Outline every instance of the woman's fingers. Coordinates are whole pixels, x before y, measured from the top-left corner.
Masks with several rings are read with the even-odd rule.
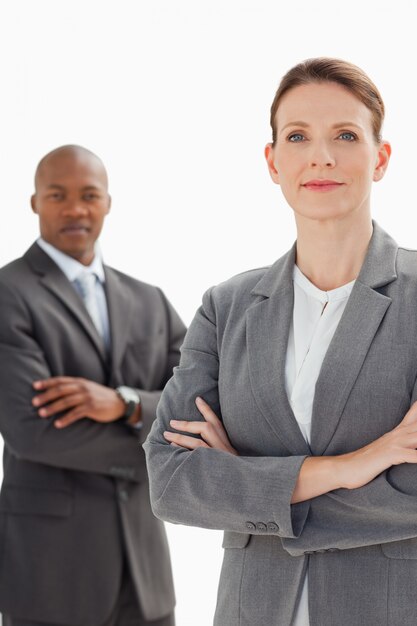
[[[225,449],[226,447],[225,443],[218,433],[213,424],[205,421],[188,421],[170,420],[170,426],[175,429],[182,432],[200,435],[202,438],[210,447],[218,449]]]
[[[208,448],[210,447],[206,442],[201,439],[184,435],[177,433],[173,433],[169,431],[165,431],[164,434],[165,439],[175,446],[186,448],[190,450],[193,450],[199,447],[203,447]]]
[[[401,425],[411,424],[417,422],[417,402],[414,402],[404,417],[401,423]]]
[[[220,419],[218,417],[207,402],[206,402],[200,397],[196,397],[195,403],[199,411],[203,416],[206,420],[214,424],[221,423]]]
[[[208,423],[212,424],[220,438],[226,446],[230,446],[230,442],[227,435],[222,422],[215,413],[212,409],[201,397],[196,397],[195,403],[199,411],[203,416]]]
[[[199,447],[207,447],[222,450],[237,455],[236,450],[232,447],[222,423],[210,406],[202,399],[202,398],[196,397],[196,406],[203,417],[205,421],[170,420],[170,425],[174,430],[181,431],[181,433],[173,433],[167,430],[164,434],[165,439],[174,445],[180,446],[188,449],[193,450]],[[189,433],[193,435],[198,435],[202,438],[191,437],[184,433]]]

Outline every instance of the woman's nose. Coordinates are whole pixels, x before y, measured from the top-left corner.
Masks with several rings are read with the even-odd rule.
[[[311,148],[310,161],[310,167],[321,167],[330,168],[334,167],[336,162],[331,150],[326,141],[314,144]]]

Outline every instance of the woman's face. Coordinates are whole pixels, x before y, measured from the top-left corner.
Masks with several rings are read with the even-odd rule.
[[[274,147],[270,144],[266,145],[265,153],[272,180],[281,186],[284,196],[297,215],[310,219],[323,220],[344,217],[353,212],[369,211],[370,197],[372,182],[380,180],[384,174],[389,161],[390,147],[386,141],[376,145],[373,133],[371,112],[359,99],[337,83],[327,82],[297,86],[286,93],[279,105],[276,116],[277,141]]]

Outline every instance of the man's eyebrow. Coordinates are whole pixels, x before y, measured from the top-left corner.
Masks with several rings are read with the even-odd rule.
[[[55,189],[64,190],[65,188],[64,186],[57,184],[50,184],[49,186],[48,184],[48,189]]]

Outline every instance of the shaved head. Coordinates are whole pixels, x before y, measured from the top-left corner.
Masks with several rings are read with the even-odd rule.
[[[88,266],[94,257],[94,245],[101,231],[104,219],[110,210],[111,200],[108,191],[108,183],[107,172],[101,159],[91,151],[76,145],[65,145],[53,150],[43,157],[37,167],[35,175],[35,192],[31,199],[32,210],[38,215],[42,238],[59,250]]]
[[[37,191],[44,173],[48,166],[62,163],[65,168],[65,163],[72,162],[73,164],[88,165],[94,167],[97,173],[102,176],[102,181],[107,190],[108,182],[107,172],[103,162],[98,156],[91,151],[81,146],[75,145],[64,145],[53,150],[46,154],[40,161],[35,172],[35,191]]]

